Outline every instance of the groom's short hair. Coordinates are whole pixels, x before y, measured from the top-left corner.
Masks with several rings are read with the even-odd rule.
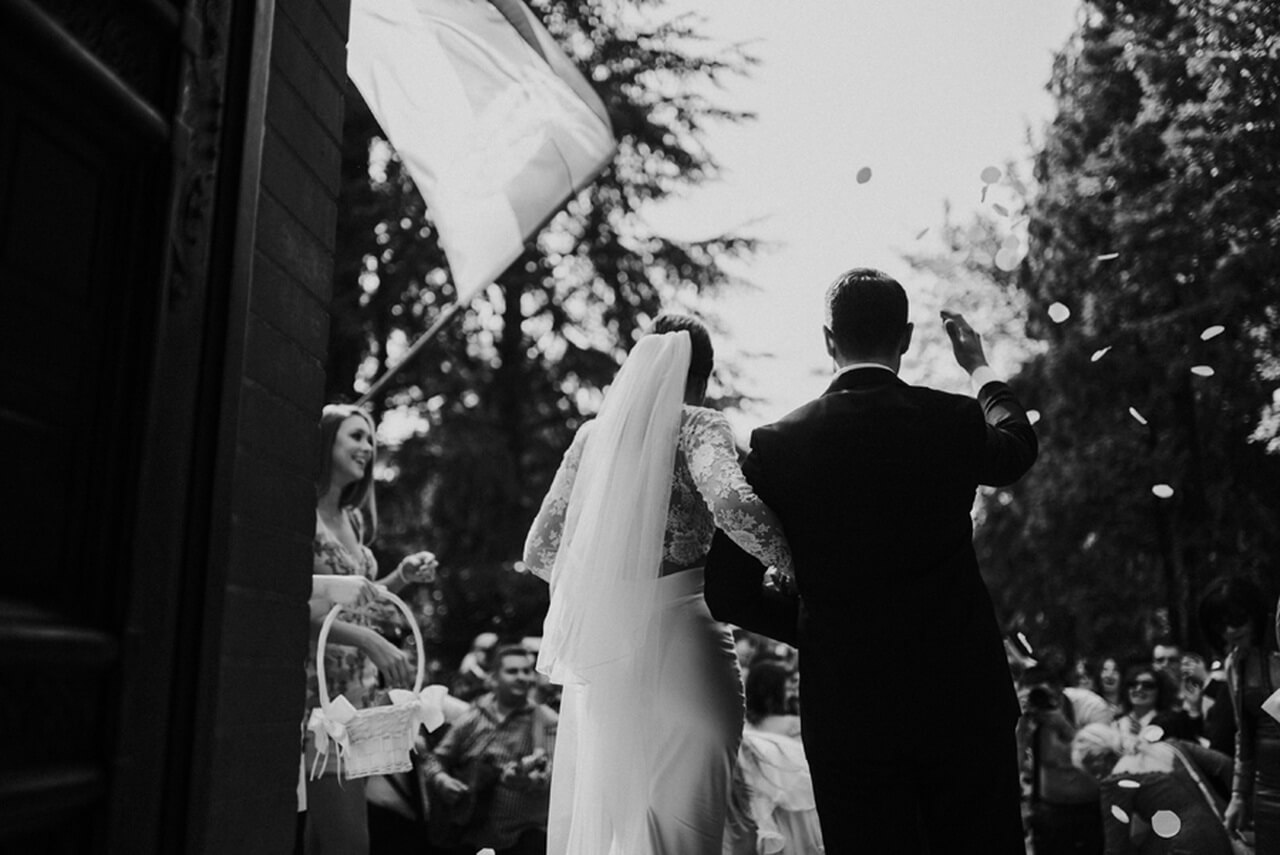
[[[855,268],[844,273],[829,286],[826,296],[826,321],[833,338],[841,353],[848,357],[883,355],[897,352],[907,325],[908,305],[905,290],[895,279],[880,271],[869,268]]]

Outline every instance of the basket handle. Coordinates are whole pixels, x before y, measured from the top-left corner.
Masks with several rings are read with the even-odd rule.
[[[342,604],[335,604],[324,619],[318,636],[316,650],[318,691],[321,708],[326,716],[330,715],[332,705],[328,693],[325,671],[324,654],[330,629],[338,614],[348,607]],[[407,619],[417,645],[417,662],[416,677],[413,693],[417,694],[421,691],[424,678],[424,664],[426,659],[421,633],[416,620],[407,605],[395,594],[381,585],[376,585],[379,594],[393,602]]]

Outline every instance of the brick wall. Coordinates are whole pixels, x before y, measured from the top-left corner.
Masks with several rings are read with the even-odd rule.
[[[219,466],[223,482],[215,513],[223,513],[223,535],[216,539],[205,639],[207,746],[195,755],[207,757],[206,783],[193,789],[193,848],[204,853],[273,854],[291,852],[295,821],[300,719],[304,702],[302,666],[307,644],[307,610],[315,500],[316,426],[322,404],[340,161],[348,0],[259,0],[241,193],[227,365]]]

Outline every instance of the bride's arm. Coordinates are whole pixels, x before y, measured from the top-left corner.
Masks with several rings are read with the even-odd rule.
[[[765,565],[771,565],[784,575],[791,576],[792,557],[779,519],[754,491],[743,475],[738,459],[731,427],[723,415],[714,411],[694,410],[688,431],[682,434],[683,448],[691,475],[700,493],[713,514],[717,527],[724,531],[735,543]]]
[[[585,442],[593,423],[588,422],[580,428],[566,453],[527,536],[523,553],[523,562],[532,573],[549,582],[551,573],[560,544],[566,512]]]

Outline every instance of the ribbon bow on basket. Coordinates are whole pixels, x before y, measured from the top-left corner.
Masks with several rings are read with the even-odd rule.
[[[330,749],[336,755],[338,776],[350,779],[408,771],[413,767],[409,755],[420,725],[432,731],[444,721],[443,703],[448,691],[442,685],[423,688],[424,666],[423,640],[415,618],[403,601],[385,588],[379,588],[380,595],[392,601],[406,617],[418,649],[416,677],[413,691],[395,689],[389,692],[391,704],[356,710],[344,696],[329,700],[324,668],[324,651],[330,629],[338,614],[345,606],[336,604],[324,619],[317,642],[317,672],[320,706],[312,711],[307,727],[313,734],[316,755],[311,772],[313,780],[327,768]]]
[[[327,711],[322,706],[312,710],[307,726],[308,730],[312,732],[316,752],[311,771],[311,778],[315,779],[327,766],[331,742],[335,754],[338,773],[341,777],[343,758],[349,753],[350,743],[347,725],[355,716],[357,711],[344,696],[340,696],[331,702]]]
[[[393,689],[388,692],[392,705],[412,705],[416,711],[417,724],[425,727],[429,733],[435,730],[445,722],[444,701],[448,694],[447,688],[442,685],[429,685],[417,693],[407,690]],[[416,725],[413,730],[416,734]]]

